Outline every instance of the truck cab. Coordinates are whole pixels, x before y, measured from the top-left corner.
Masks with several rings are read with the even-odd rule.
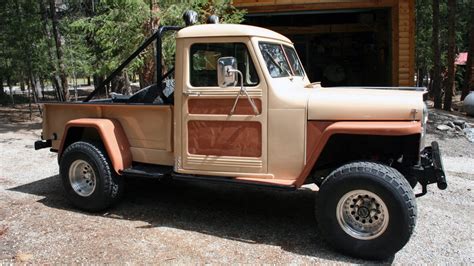
[[[123,178],[141,177],[179,179],[201,182],[220,182],[273,189],[296,190],[306,183],[315,183],[319,188],[317,206],[318,225],[324,237],[338,249],[354,256],[369,258],[386,258],[403,247],[413,232],[416,215],[415,196],[424,195],[428,184],[437,183],[440,190],[447,187],[437,142],[428,147],[423,146],[428,112],[423,101],[424,90],[419,88],[351,87],[324,88],[309,81],[292,43],[288,38],[270,30],[246,25],[208,24],[185,27],[176,32],[174,79],[168,78],[131,96],[75,103],[49,103],[44,105],[43,140],[36,143],[35,148],[51,147],[58,155],[61,177],[68,197],[75,206],[88,211],[101,211],[118,200],[124,187]],[[419,182],[423,191],[416,195],[412,188]]]

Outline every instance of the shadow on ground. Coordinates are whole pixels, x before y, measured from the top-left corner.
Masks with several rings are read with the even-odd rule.
[[[29,122],[21,123],[11,122],[5,121],[0,119],[0,122],[3,121],[2,124],[3,123],[0,127],[0,134],[3,133],[23,131],[28,131],[37,130],[42,128],[42,126],[41,122]]]
[[[146,222],[146,226],[138,227],[139,231],[157,227],[168,227],[211,235],[223,238],[251,243],[280,246],[284,250],[297,254],[317,257],[330,260],[354,263],[367,263],[365,261],[343,256],[330,248],[323,242],[317,230],[317,222],[314,217],[314,204],[315,192],[308,190],[300,190],[289,192],[227,186],[173,181],[162,182],[151,180],[127,180],[126,193],[121,202],[106,213],[98,214],[82,213],[86,215],[101,215],[115,219],[134,220]],[[38,202],[50,207],[79,212],[70,205],[64,196],[60,179],[57,175],[10,189],[11,190],[45,197]],[[384,263],[393,262],[392,258]]]

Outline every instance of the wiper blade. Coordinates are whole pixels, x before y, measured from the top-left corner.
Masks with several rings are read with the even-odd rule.
[[[281,72],[286,72],[288,76],[292,76],[290,72],[286,69],[285,69],[280,65],[276,61],[272,55],[267,51],[264,52],[269,56],[269,59],[270,57],[272,63],[279,68]]]

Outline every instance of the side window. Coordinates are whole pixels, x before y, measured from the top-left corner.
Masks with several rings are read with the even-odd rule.
[[[253,63],[251,59],[246,45],[242,43],[200,43],[191,45],[190,64],[190,81],[192,86],[197,87],[217,87],[217,60],[221,57],[231,56],[237,58],[238,69],[242,72],[245,86],[254,86],[258,84],[259,80]],[[240,86],[240,80],[239,78],[238,86]]]

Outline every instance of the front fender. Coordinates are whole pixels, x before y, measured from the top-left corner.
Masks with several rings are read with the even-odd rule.
[[[307,127],[306,156],[306,163],[301,173],[294,184],[298,187],[303,184],[313,168],[331,136],[338,134],[364,135],[375,136],[405,136],[417,134],[421,134],[422,130],[421,122],[417,121],[386,121],[382,122],[378,121],[344,121],[340,122],[326,121],[308,121]]]

